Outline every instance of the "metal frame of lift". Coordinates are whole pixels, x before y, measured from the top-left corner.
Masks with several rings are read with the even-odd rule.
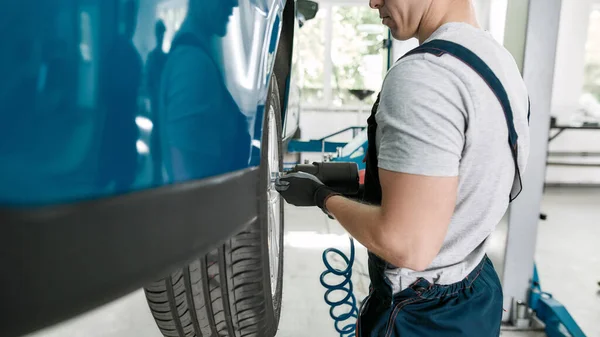
[[[563,158],[580,159],[580,161],[565,161],[547,160],[547,166],[559,166],[582,167],[600,167],[600,163],[594,162],[584,161],[583,158],[589,159],[590,158],[600,158],[600,152],[588,152],[558,151],[548,151],[548,157]],[[556,132],[550,136],[548,141],[551,142],[554,140],[566,131],[575,131],[579,132],[590,131],[600,131],[600,123],[597,122],[593,123],[585,123],[582,125],[558,125],[553,117],[551,120],[551,130],[556,130]]]
[[[532,312],[535,313],[535,317],[544,323],[544,332],[550,337],[565,337],[569,336],[576,337],[586,337],[581,329],[565,307],[559,302],[549,293],[542,291],[536,265],[534,265],[534,271],[530,293],[529,304],[531,311],[525,315],[521,311],[520,316],[531,316]]]
[[[335,132],[327,135],[319,139],[313,140],[304,140],[294,139],[290,140],[287,150],[290,153],[300,153],[304,152],[313,153],[338,153],[340,148],[342,148],[348,144],[347,142],[332,142],[327,140],[333,137],[350,131],[354,132],[352,137],[356,137],[358,130],[361,130],[365,127],[353,126]]]
[[[530,150],[528,166],[523,178],[524,189],[521,196],[510,205],[508,213],[508,225],[502,282],[505,298],[504,307],[509,309],[502,319],[508,329],[535,329],[540,327],[537,323],[541,321],[543,330],[549,337],[585,337],[584,333],[564,306],[548,293],[542,291],[537,268],[534,259],[541,204],[545,184],[549,138],[552,127],[550,115],[554,73],[562,0],[508,0],[505,45],[513,54],[521,68],[531,101],[530,140]]]

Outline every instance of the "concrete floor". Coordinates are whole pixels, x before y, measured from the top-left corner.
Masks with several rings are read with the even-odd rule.
[[[563,303],[588,337],[600,337],[600,288],[597,283],[600,279],[600,189],[584,188],[548,188],[543,201],[542,211],[548,215],[548,220],[540,223],[536,251],[536,258],[542,289],[553,294],[554,298]]]
[[[546,191],[542,211],[548,214],[548,221],[540,223],[536,258],[543,288],[564,304],[588,336],[600,337],[600,287],[596,284],[600,279],[600,245],[598,241],[600,237],[600,189],[553,188]],[[323,301],[324,290],[318,280],[324,268],[321,257],[324,248],[337,247],[348,253],[349,242],[343,230],[337,223],[329,220],[318,210],[287,207],[286,212],[285,267],[283,310],[278,337],[316,336],[325,337],[337,337],[329,316],[329,309]],[[143,293],[138,291],[106,306],[62,324],[27,336],[29,337],[161,337],[147,307]],[[367,293],[368,280],[358,274],[366,272],[364,247],[358,246],[356,266],[354,270],[355,292],[359,300]],[[545,334],[504,331],[502,337],[541,336]]]

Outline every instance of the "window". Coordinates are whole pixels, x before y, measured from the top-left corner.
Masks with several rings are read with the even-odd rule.
[[[323,101],[324,84],[324,68],[325,42],[324,25],[325,27],[326,10],[322,5],[315,18],[305,23],[303,27],[299,30],[298,41],[299,71],[301,78],[301,90],[302,100],[304,105],[310,105]]]
[[[600,101],[600,40],[596,37],[600,37],[600,7],[595,6],[591,12],[588,33],[588,37],[586,45],[585,60],[585,72],[583,94],[593,96],[596,100]]]
[[[345,110],[360,109],[373,104],[381,86],[387,67],[387,49],[383,47],[388,34],[386,29],[381,23],[378,12],[363,5],[341,6],[324,3],[321,7],[316,18],[306,23],[299,33],[298,42],[302,80],[301,87],[302,100],[305,107],[320,108],[344,108]]]

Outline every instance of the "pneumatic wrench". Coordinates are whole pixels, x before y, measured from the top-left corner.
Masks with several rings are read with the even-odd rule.
[[[359,174],[358,165],[352,162],[315,162],[312,164],[300,164],[296,165],[290,170],[282,174],[278,175],[278,177],[285,175],[285,173],[302,172],[314,175],[316,177],[325,185],[334,191],[343,195],[357,195],[360,190]]]

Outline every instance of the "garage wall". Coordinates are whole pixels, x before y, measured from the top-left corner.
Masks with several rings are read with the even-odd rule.
[[[561,119],[568,119],[570,113],[578,104],[579,98],[584,80],[585,45],[587,40],[589,20],[589,13],[591,9],[592,0],[568,0],[563,1],[559,31],[559,36],[556,59],[556,67],[554,81],[554,94],[552,102],[553,109],[552,113]]]
[[[589,19],[592,6],[598,0],[563,0],[559,32],[553,88],[552,113],[560,124],[569,123],[573,114],[578,108],[584,82],[585,48],[588,38]],[[567,131],[550,143],[549,151],[583,151],[600,152],[600,131]],[[600,168],[565,167],[557,166],[548,166],[547,171],[547,182],[560,184],[564,183],[575,184],[600,184]],[[587,162],[598,162],[598,160],[587,160]],[[573,161],[560,158],[561,161]],[[576,160],[582,162],[581,157]]]

